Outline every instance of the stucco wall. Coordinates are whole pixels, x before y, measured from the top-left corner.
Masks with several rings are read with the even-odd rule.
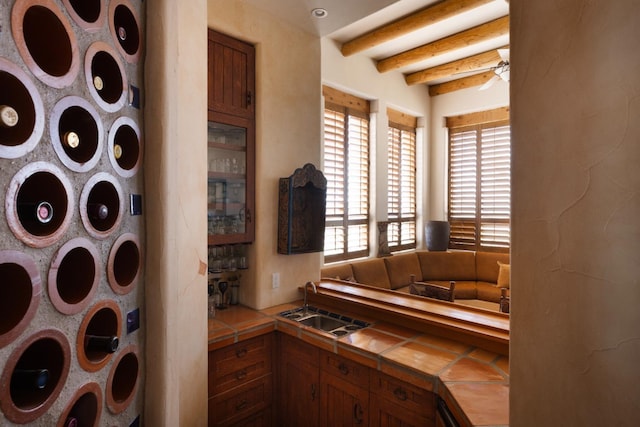
[[[242,277],[240,295],[241,302],[255,308],[263,308],[296,299],[299,295],[297,288],[316,276],[320,270],[321,254],[277,255],[277,242],[278,181],[280,177],[288,177],[298,168],[309,162],[319,167],[321,152],[321,116],[320,39],[302,31],[240,1],[208,0],[208,27],[256,45],[256,211],[255,216],[256,230],[255,241],[249,248],[249,269]],[[280,288],[272,289],[272,273],[280,273]]]
[[[640,369],[637,358],[640,353],[640,291],[638,255],[640,251],[640,143],[640,89],[638,48],[640,3],[634,0],[584,2],[579,0],[539,1],[511,0],[511,16],[513,188],[511,379],[511,426],[640,426]]]

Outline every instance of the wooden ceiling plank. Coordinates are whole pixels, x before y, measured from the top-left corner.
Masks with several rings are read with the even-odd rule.
[[[495,76],[494,71],[486,71],[481,73],[442,83],[428,86],[430,96],[436,96],[464,89],[483,85],[485,83]]]
[[[465,47],[509,34],[509,16],[505,16],[489,22],[488,22],[441,39],[392,56],[378,61],[376,67],[381,73],[400,68],[427,59],[432,58]]]
[[[495,67],[501,60],[496,48],[495,49],[485,52],[455,61],[412,73],[405,76],[405,80],[408,85],[412,85],[429,82],[456,74],[481,70],[485,68]]]
[[[376,46],[422,28],[452,17],[496,0],[445,0],[412,14],[344,43],[341,48],[342,56],[349,56],[362,51]]]

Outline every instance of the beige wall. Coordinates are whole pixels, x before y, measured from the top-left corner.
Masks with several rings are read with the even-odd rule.
[[[640,5],[637,0],[597,1],[538,1],[512,0],[511,71],[513,164],[513,191],[511,385],[511,426],[640,426],[640,328],[640,257],[640,119],[640,56],[638,52]]]
[[[150,426],[206,426],[207,401],[206,234],[206,90],[206,61],[207,55],[206,4],[205,0],[190,0],[187,5],[170,0],[153,0],[147,3],[147,52],[145,68],[145,155],[146,198],[144,214],[147,222],[146,285],[147,373],[144,424]]]
[[[297,288],[318,274],[321,261],[321,254],[277,255],[277,232],[278,182],[280,177],[287,177],[308,162],[320,167],[321,145],[321,116],[320,41],[316,36],[306,33],[240,1],[208,0],[208,27],[256,45],[256,121],[257,125],[256,174],[256,240],[250,248],[250,268],[242,277],[240,301],[255,308],[263,308],[296,299],[299,295]],[[280,287],[272,290],[272,273],[280,273]]]

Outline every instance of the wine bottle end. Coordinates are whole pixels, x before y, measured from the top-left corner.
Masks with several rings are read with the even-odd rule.
[[[44,224],[50,222],[53,217],[53,209],[51,205],[47,202],[41,202],[37,207],[36,214],[38,221]]]
[[[121,41],[125,41],[127,36],[126,31],[124,27],[119,27],[118,30],[118,36]]]
[[[7,127],[13,127],[17,125],[19,118],[17,111],[13,108],[9,106],[3,105],[0,108],[0,125]]]
[[[113,353],[117,351],[119,345],[119,341],[118,337],[113,337],[113,338],[110,343],[110,347],[109,349],[111,353]]]
[[[122,155],[122,148],[119,144],[115,144],[113,148],[114,155],[115,159],[120,159]]]
[[[77,418],[73,417],[68,417],[64,425],[64,427],[78,427],[79,424]]]
[[[99,76],[94,76],[93,81],[94,86],[96,89],[96,90],[100,91],[103,89],[104,85],[104,83],[101,77]]]
[[[64,140],[65,145],[66,145],[71,148],[76,148],[79,146],[80,140],[78,134],[75,132],[71,131],[65,133],[63,138]]]

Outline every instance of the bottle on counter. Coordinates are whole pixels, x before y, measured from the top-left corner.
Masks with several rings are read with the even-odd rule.
[[[85,351],[93,351],[110,353],[114,353],[117,349],[119,345],[119,340],[117,336],[110,336],[94,335],[86,334],[85,337]]]
[[[45,388],[49,379],[49,373],[48,369],[15,369],[12,374],[11,381],[11,387],[15,387],[30,390],[41,390]]]

